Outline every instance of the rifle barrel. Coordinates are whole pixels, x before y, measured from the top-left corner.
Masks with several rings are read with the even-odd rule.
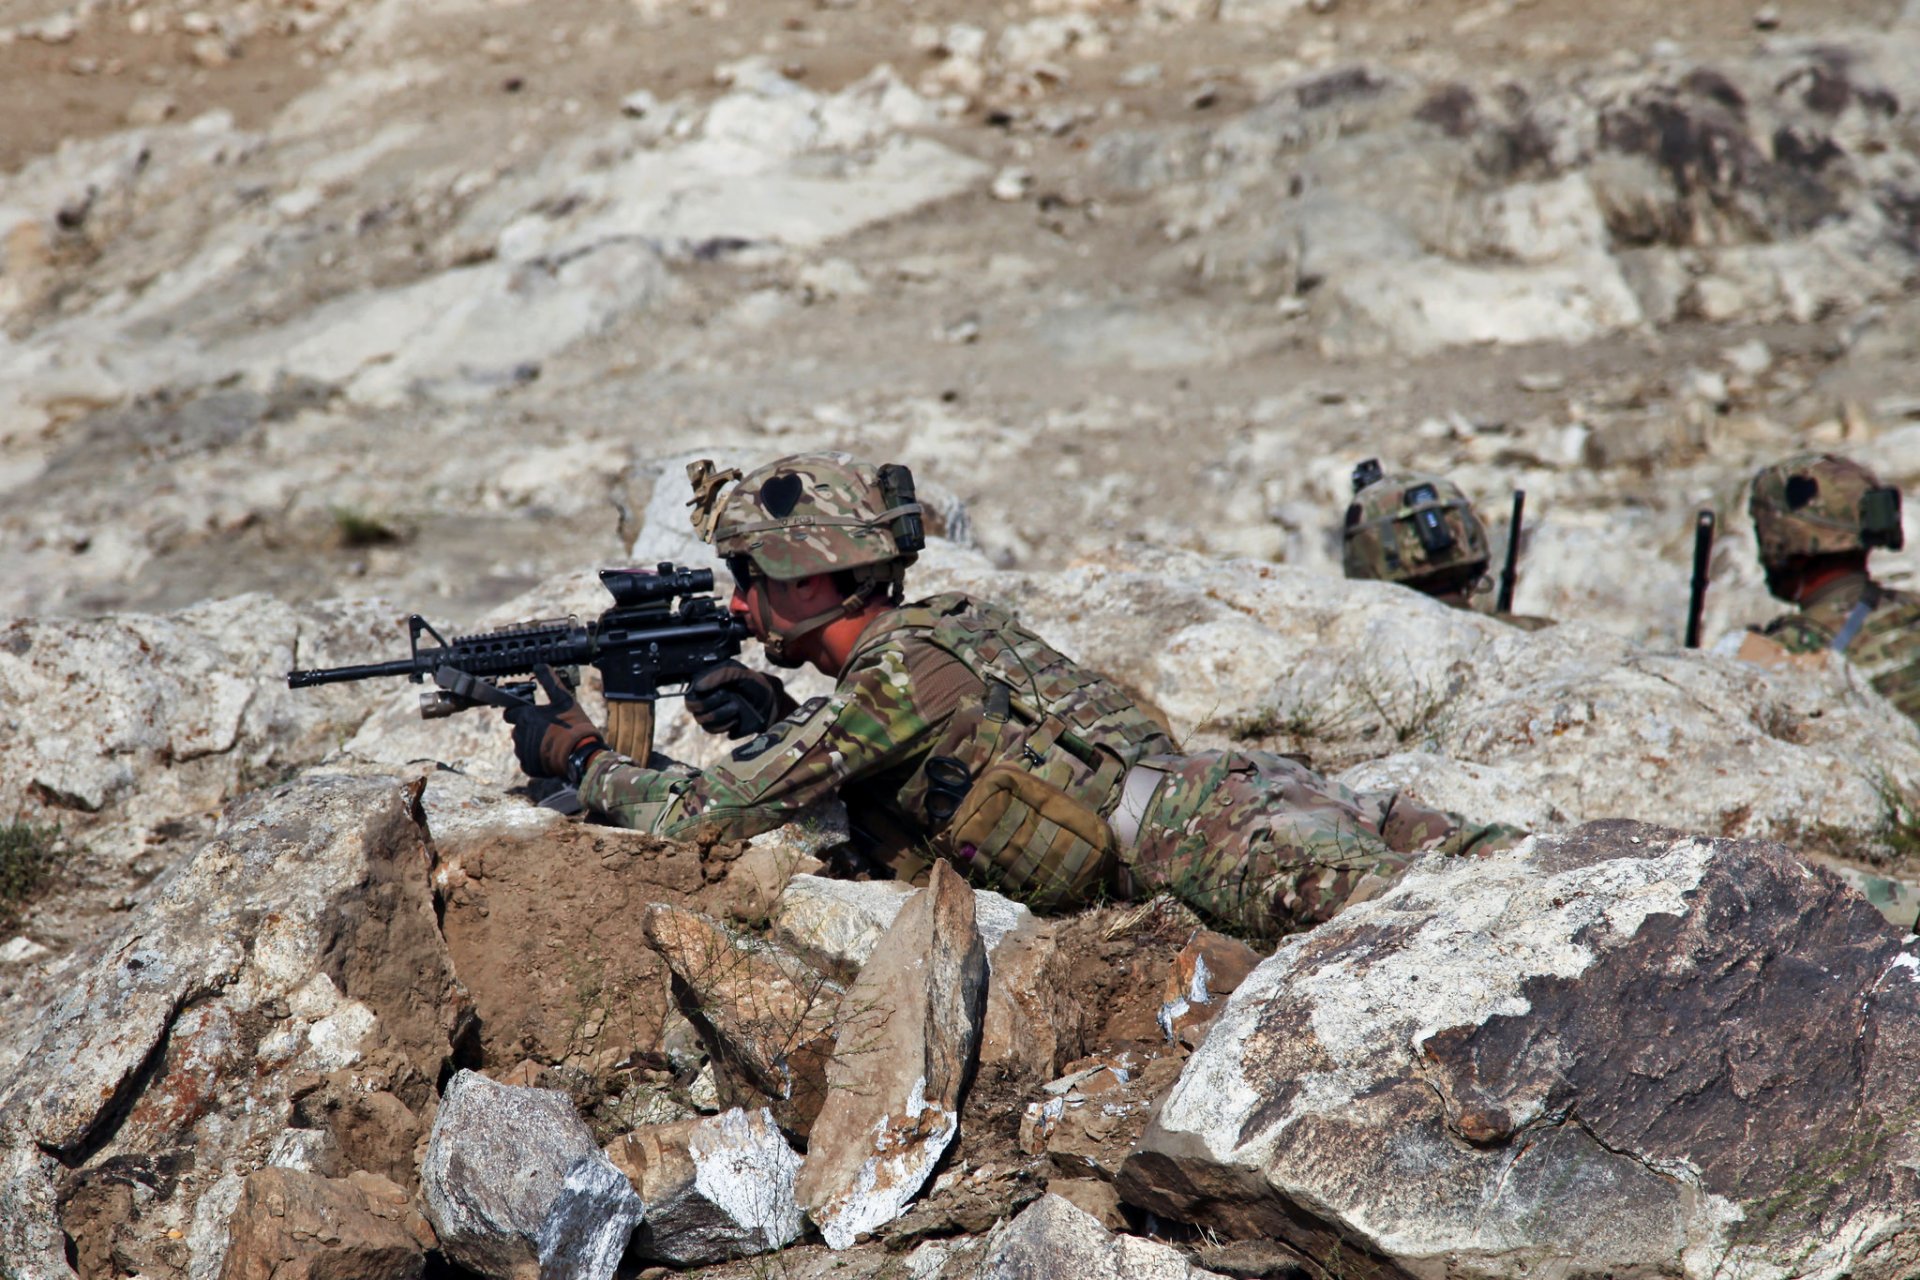
[[[410,658],[377,663],[331,668],[289,671],[287,680],[289,688],[299,688],[377,678],[423,674],[432,667],[418,667],[414,660]]]
[[[1516,489],[1513,494],[1505,560],[1500,579],[1496,610],[1500,614],[1511,614],[1517,575],[1517,568],[1525,500],[1525,490]]]
[[[1717,516],[1711,509],[1702,509],[1697,513],[1696,521],[1689,607],[1684,644],[1689,649],[1700,649],[1702,621],[1705,597],[1710,578],[1710,563]]]

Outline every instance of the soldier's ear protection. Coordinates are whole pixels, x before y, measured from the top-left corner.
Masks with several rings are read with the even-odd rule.
[[[1356,494],[1383,478],[1383,471],[1377,458],[1371,458],[1363,461],[1354,468],[1351,474],[1352,491]]]
[[[914,481],[910,469],[904,464],[890,463],[878,467],[877,478],[883,500],[889,510],[915,504],[917,500]],[[891,522],[890,529],[897,547],[903,553],[919,552],[925,548],[926,542],[923,522],[920,514],[916,511],[896,515]]]
[[[1403,505],[1422,508],[1411,513],[1411,518],[1422,545],[1429,555],[1436,555],[1454,546],[1456,538],[1444,519],[1444,508],[1438,505],[1438,493],[1432,485],[1423,484],[1407,489],[1403,496]]]
[[[1861,537],[1863,545],[1870,548],[1877,547],[1897,551],[1904,547],[1904,534],[1901,518],[1901,498],[1898,489],[1883,487],[1866,491],[1860,502]]]

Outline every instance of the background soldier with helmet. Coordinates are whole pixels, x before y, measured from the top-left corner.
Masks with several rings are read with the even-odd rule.
[[[1881,585],[1870,576],[1868,557],[1875,548],[1898,550],[1904,545],[1900,494],[1858,463],[1830,454],[1799,454],[1756,473],[1748,501],[1768,588],[1775,597],[1798,607],[1759,630],[1790,654],[1838,652],[1868,677],[1875,688],[1910,718],[1920,720],[1920,597]]]
[[[1413,473],[1384,474],[1377,459],[1368,459],[1353,469],[1354,496],[1346,512],[1342,534],[1344,572],[1349,579],[1370,579],[1400,583],[1455,608],[1472,611],[1472,596],[1486,583],[1490,552],[1485,526],[1464,493],[1445,477]],[[1553,625],[1550,619],[1503,613],[1489,615],[1528,631]]]
[[[1498,847],[1518,834],[1506,828],[1476,827],[1391,794],[1359,795],[1283,757],[1254,752],[1181,753],[1166,732],[1109,679],[1064,656],[998,606],[953,592],[904,603],[904,575],[924,543],[912,479],[904,466],[873,467],[836,453],[789,456],[744,476],[693,465],[695,525],[734,571],[733,607],[778,666],[812,665],[838,680],[833,694],[796,706],[778,679],[730,661],[694,680],[687,706],[703,728],[746,740],[715,768],[650,768],[612,752],[571,698],[509,711],[518,757],[531,776],[568,776],[588,807],[621,824],[684,839],[741,839],[784,823],[808,806],[837,792],[865,853],[909,879],[940,856],[976,880],[1046,909],[1171,891],[1225,927],[1267,938],[1313,924],[1393,883],[1417,853]]]

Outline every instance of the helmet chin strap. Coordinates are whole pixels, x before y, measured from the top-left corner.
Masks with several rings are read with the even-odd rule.
[[[859,612],[872,598],[879,583],[869,582],[834,607],[803,620],[784,630],[776,628],[773,624],[771,607],[764,590],[758,594],[756,613],[763,636],[762,645],[769,660],[782,667],[799,667],[803,660],[793,653],[794,643],[812,633]]]

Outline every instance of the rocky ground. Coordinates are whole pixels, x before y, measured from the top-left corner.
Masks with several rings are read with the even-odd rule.
[[[10,840],[51,847],[54,872],[0,934],[0,1275],[589,1274],[714,1265],[722,1275],[1365,1274],[1908,1275],[1914,1257],[1906,879],[1920,871],[1920,734],[1838,665],[1778,672],[1679,649],[1694,510],[1719,511],[1709,638],[1769,617],[1742,505],[1752,468],[1803,446],[1845,450],[1911,492],[1920,478],[1920,8],[1890,0],[1584,5],[1556,0],[1016,0],[623,2],[0,0],[0,811]],[[1164,903],[1044,922],[992,897],[793,878],[834,843],[833,814],[744,848],[682,849],[531,809],[496,722],[417,720],[409,689],[286,690],[283,671],[398,654],[408,611],[457,627],[600,609],[596,565],[704,557],[684,526],[682,464],[819,447],[911,463],[940,516],[919,582],[982,592],[1139,692],[1188,744],[1290,750],[1332,774],[1542,833],[1497,868],[1429,868],[1397,894],[1263,958]],[[1370,456],[1451,474],[1492,518],[1528,491],[1518,609],[1563,620],[1531,636],[1338,574],[1337,528],[1352,463]],[[1893,930],[1794,855],[1829,862],[1903,927]],[[670,717],[665,746],[698,761],[714,749]],[[1906,582],[1915,551],[1875,561]]]

